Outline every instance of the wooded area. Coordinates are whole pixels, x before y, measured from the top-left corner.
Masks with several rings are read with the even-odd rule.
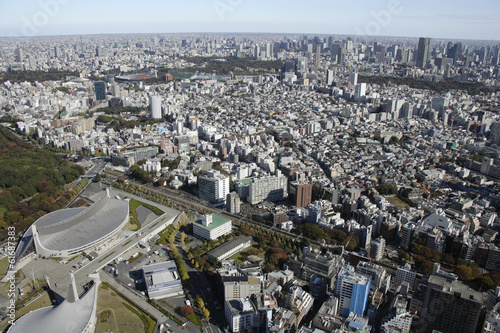
[[[71,76],[78,77],[79,73],[75,71],[38,71],[10,71],[12,72],[7,72],[0,75],[0,84],[7,81],[16,82],[23,82],[27,81],[32,83],[38,81],[36,82],[51,81],[64,80],[67,76]]]
[[[234,74],[238,74],[238,70],[245,72],[250,68],[258,70],[260,69],[266,72],[275,70],[280,72],[283,62],[278,60],[270,61],[260,61],[255,58],[232,58],[228,57],[223,59],[225,61],[221,61],[217,58],[203,57],[187,57],[183,59],[188,62],[193,63],[199,66],[206,63],[206,66],[201,70],[204,72],[210,74],[214,72],[219,75],[228,75],[234,72]],[[199,70],[198,68],[193,68],[190,70],[194,71]]]
[[[0,158],[2,162],[0,166],[0,238],[3,238],[3,230],[9,226],[15,226],[17,231],[23,230],[33,223],[37,219],[47,213],[64,207],[75,193],[71,191],[64,193],[63,186],[74,181],[85,172],[83,168],[75,164],[66,161],[61,157],[49,151],[35,147],[18,138],[14,134],[4,127],[0,125]]]
[[[463,82],[450,79],[446,79],[436,82],[408,77],[377,76],[368,76],[360,75],[358,81],[360,83],[384,85],[390,85],[392,84],[396,86],[405,85],[415,89],[425,89],[440,92],[444,92],[452,90],[460,90],[467,91],[468,94],[473,96],[481,93],[482,92],[489,92],[489,90],[483,83],[471,82]]]

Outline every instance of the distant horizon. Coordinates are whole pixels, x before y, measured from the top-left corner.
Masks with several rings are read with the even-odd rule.
[[[444,0],[440,1],[422,0],[417,3],[409,0],[389,0],[382,2],[367,0],[347,2],[316,0],[303,1],[295,0],[276,0],[272,1],[256,0],[191,0],[188,4],[170,0],[151,0],[140,2],[129,0],[88,1],[84,2],[73,0],[23,0],[22,2],[4,1],[0,3],[0,34],[1,38],[18,37],[38,37],[111,34],[244,34],[278,34],[329,35],[406,38],[428,37],[440,40],[500,41],[500,0],[479,0],[472,4],[467,0]],[[303,31],[296,34],[288,31]]]
[[[407,36],[385,35],[371,36],[350,34],[334,33],[312,33],[292,32],[288,33],[284,32],[113,32],[111,33],[94,33],[49,35],[23,36],[0,36],[0,39],[20,39],[61,37],[96,36],[141,35],[223,35],[267,35],[302,36],[307,35],[308,37],[319,36],[330,36],[349,37],[371,39],[375,39],[379,38],[384,39],[412,39],[417,40],[422,37],[431,39],[431,42],[436,41],[462,41],[481,42],[500,43],[500,40],[488,39],[477,39],[455,38],[424,36]]]

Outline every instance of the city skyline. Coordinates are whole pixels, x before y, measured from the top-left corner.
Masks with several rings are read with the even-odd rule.
[[[496,22],[473,23],[484,8],[474,9],[461,24],[471,35],[457,29],[464,0],[451,9],[442,4],[397,0],[368,4],[366,0],[344,5],[276,0],[265,6],[262,0],[192,0],[190,6],[152,0],[141,6],[131,1],[82,4],[73,0],[28,0],[23,8],[15,4],[0,3],[0,30],[22,35],[52,35],[45,37],[0,37],[0,261],[9,295],[0,296],[0,332],[48,331],[56,326],[58,333],[102,332],[125,327],[144,332],[182,330],[187,333],[260,332],[306,333],[415,331],[453,333],[492,332],[500,323],[500,41],[464,39],[497,32]],[[177,34],[174,29],[206,32]],[[434,19],[445,12],[450,20]],[[50,294],[66,296],[53,302]],[[270,32],[242,32],[257,29]]]
[[[374,3],[364,0],[353,3],[326,3],[316,0],[305,3],[298,0],[266,2],[258,0],[252,2],[241,0],[220,0],[206,1],[196,0],[189,6],[170,1],[149,1],[147,6],[139,6],[137,2],[128,0],[119,2],[111,1],[100,3],[93,1],[84,3],[68,0],[51,0],[39,1],[29,0],[22,3],[10,2],[1,3],[0,36],[6,37],[95,34],[147,33],[274,33],[351,35],[366,36],[425,37],[448,39],[500,40],[500,3],[492,0],[482,0],[471,7],[468,1],[445,1],[437,3],[426,0],[415,4],[400,0],[392,0]]]

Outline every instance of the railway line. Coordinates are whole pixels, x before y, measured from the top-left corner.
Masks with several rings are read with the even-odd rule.
[[[294,241],[306,239],[317,248],[322,246],[320,242],[303,236],[304,235],[299,235],[267,225],[239,215],[229,213],[225,211],[209,205],[193,195],[179,191],[163,188],[156,188],[150,185],[141,184],[135,181],[129,181],[130,182],[141,187],[145,187],[150,191],[158,193],[165,196],[170,201],[179,206],[192,209],[198,212],[216,213],[217,214],[232,220],[234,225],[240,226],[241,222],[246,222],[255,226],[268,229],[269,230],[289,238],[292,238]]]

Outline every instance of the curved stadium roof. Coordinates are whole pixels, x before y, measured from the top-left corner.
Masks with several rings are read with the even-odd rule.
[[[45,249],[55,251],[65,251],[80,248],[98,241],[121,229],[128,219],[129,209],[129,201],[105,197],[88,208],[73,208],[56,211],[43,216],[34,223],[38,233],[38,241]]]
[[[76,333],[83,332],[89,324],[96,309],[95,309],[99,283],[94,283],[90,290],[80,299],[72,302],[68,299],[64,300],[61,304],[56,306],[46,307],[32,311],[17,320],[14,325],[10,326],[8,333],[24,333],[28,332],[49,333]]]

